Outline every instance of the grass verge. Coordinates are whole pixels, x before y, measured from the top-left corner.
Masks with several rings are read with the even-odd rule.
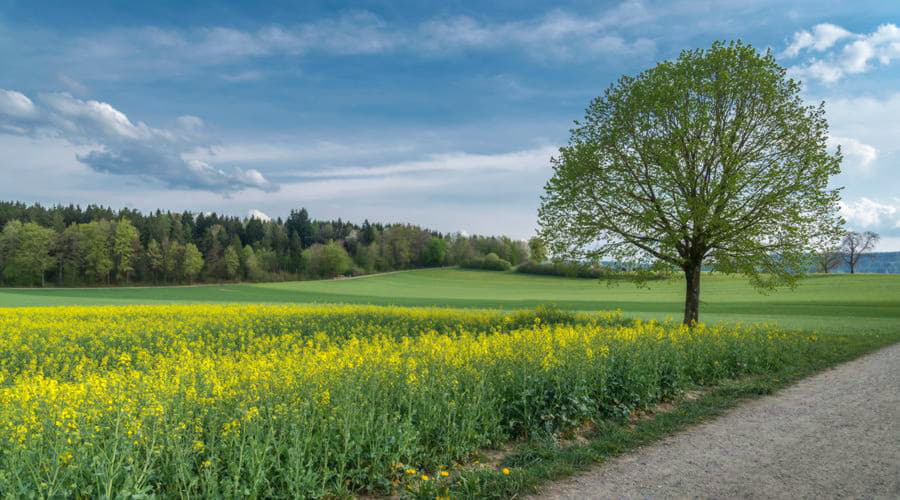
[[[410,498],[515,498],[539,491],[540,485],[576,474],[604,461],[652,443],[664,437],[720,415],[745,401],[773,393],[804,378],[900,341],[900,331],[824,336],[815,354],[792,365],[768,374],[728,380],[706,390],[696,399],[679,401],[672,411],[662,412],[636,422],[606,419],[595,422],[594,430],[579,444],[559,445],[560,440],[553,436],[548,435],[515,445],[496,467],[480,468],[462,471],[442,488],[438,489],[422,485],[407,492]],[[503,468],[508,471],[508,476],[502,473]]]

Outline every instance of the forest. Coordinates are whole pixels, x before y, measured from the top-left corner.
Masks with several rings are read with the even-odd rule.
[[[516,265],[529,259],[528,243],[501,236],[446,234],[409,224],[388,224],[365,221],[361,224],[340,220],[316,220],[303,208],[292,210],[286,219],[245,218],[223,214],[161,211],[146,213],[129,208],[115,209],[99,205],[58,205],[49,207],[18,202],[0,202],[0,286],[83,286],[125,284],[161,284],[233,281],[274,281],[329,278],[416,268],[464,264],[498,259]]]

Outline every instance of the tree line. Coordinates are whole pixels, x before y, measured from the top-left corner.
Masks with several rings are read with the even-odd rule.
[[[529,244],[502,236],[446,234],[409,224],[356,223],[340,220],[316,220],[303,208],[292,210],[286,219],[263,220],[257,217],[244,218],[214,213],[175,212],[158,210],[149,214],[127,208],[117,210],[99,205],[44,206],[17,202],[0,202],[0,284],[7,286],[45,286],[48,282],[60,286],[72,286],[138,283],[147,284],[211,282],[244,280],[265,281],[327,278],[424,267],[455,265],[493,255],[516,266],[529,258]]]

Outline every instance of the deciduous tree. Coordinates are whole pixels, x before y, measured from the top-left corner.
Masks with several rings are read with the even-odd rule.
[[[204,265],[203,255],[194,243],[189,243],[185,245],[182,260],[182,269],[184,277],[190,284],[198,276]]]
[[[55,233],[52,229],[43,227],[35,223],[30,222],[22,225],[18,234],[18,247],[13,258],[13,264],[26,273],[30,280],[40,281],[41,288],[45,283],[45,272],[54,267],[55,259],[50,253],[53,244]]]
[[[547,250],[545,242],[539,237],[532,237],[528,242],[530,258],[533,262],[540,263],[547,259]]]
[[[159,275],[163,273],[165,269],[163,255],[161,247],[156,239],[151,239],[147,246],[146,255],[150,269],[154,274],[155,279],[157,279]]]
[[[547,184],[540,211],[541,234],[555,254],[578,259],[608,259],[638,264],[638,269],[657,268],[682,271],[686,281],[684,324],[694,324],[699,318],[701,271],[705,266],[720,272],[745,274],[756,287],[767,289],[782,285],[794,285],[811,263],[813,241],[839,238],[838,191],[828,187],[830,177],[840,172],[841,152],[830,153],[826,145],[828,129],[823,105],[809,106],[802,97],[800,84],[788,77],[771,52],[762,53],[744,43],[716,43],[710,49],[685,51],[675,60],[665,61],[635,77],[624,77],[591,103],[582,122],[577,122],[568,145],[552,160],[554,175]]]
[[[223,264],[227,278],[232,279],[236,277],[240,268],[240,255],[234,246],[229,246],[225,251],[223,257]]]
[[[116,223],[114,232],[112,245],[113,249],[113,255],[118,276],[128,282],[129,273],[134,270],[134,261],[140,248],[140,235],[138,231],[128,219],[123,218]]]
[[[848,264],[851,274],[855,273],[855,270],[860,260],[864,254],[873,250],[880,238],[878,234],[870,231],[862,232],[851,231],[846,234],[841,244],[841,254],[844,261]]]

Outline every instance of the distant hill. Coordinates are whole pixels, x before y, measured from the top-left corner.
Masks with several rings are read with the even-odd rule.
[[[857,265],[856,272],[863,273],[875,273],[900,274],[900,252],[873,252],[875,253],[866,254],[862,257]],[[843,263],[831,272],[850,272],[849,266]]]

